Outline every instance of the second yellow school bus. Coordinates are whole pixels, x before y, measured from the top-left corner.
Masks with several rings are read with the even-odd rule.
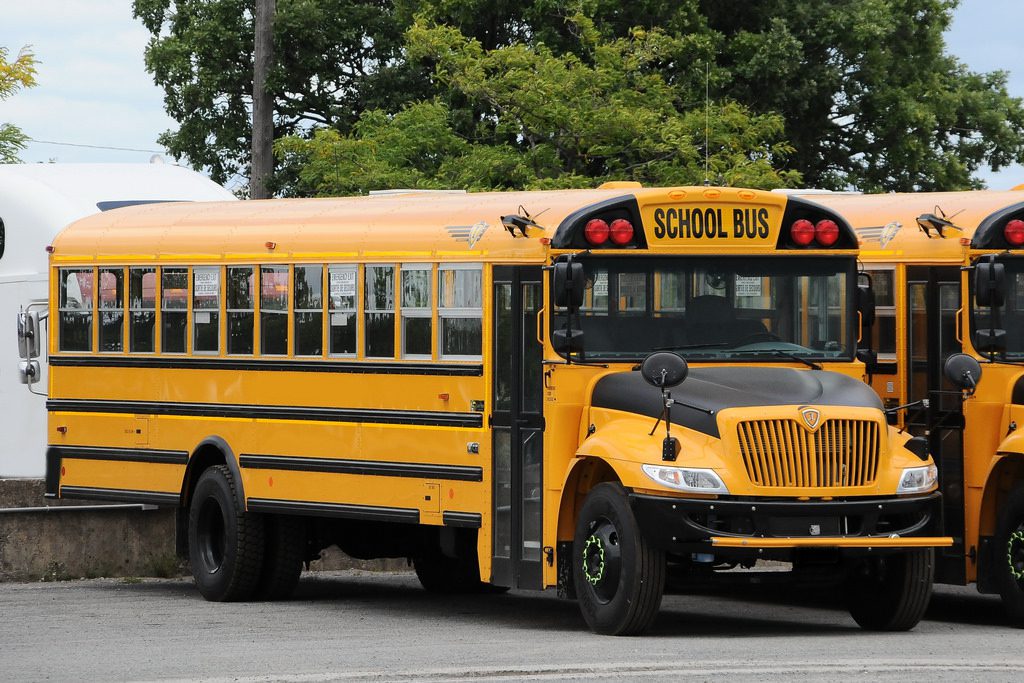
[[[588,626],[603,634],[644,632],[656,616],[667,577],[702,583],[768,559],[793,561],[795,577],[825,573],[843,585],[855,620],[868,629],[908,629],[918,622],[931,594],[933,548],[952,541],[932,533],[938,507],[934,463],[916,440],[887,426],[879,398],[862,383],[863,365],[855,360],[856,241],[843,217],[805,200],[764,192],[702,187],[644,189],[629,184],[577,191],[473,194],[413,193],[365,198],[148,206],[105,213],[70,226],[52,244],[48,491],[55,496],[162,503],[179,509],[179,536],[201,593],[213,601],[286,596],[296,584],[303,561],[333,543],[355,557],[410,557],[425,588],[442,591],[552,587],[577,600]]]
[[[982,593],[999,593],[1013,624],[1024,627],[1024,441],[1017,427],[1024,423],[1024,192],[1020,190],[872,195],[823,195],[814,198],[846,215],[860,235],[862,262],[873,283],[878,313],[868,346],[875,357],[868,365],[872,385],[893,409],[893,416],[910,431],[927,439],[938,466],[943,498],[942,529],[956,541],[937,553],[937,581],[960,585],[975,583]],[[977,360],[968,384],[962,384],[965,354]],[[979,297],[979,288],[995,293],[995,301]]]

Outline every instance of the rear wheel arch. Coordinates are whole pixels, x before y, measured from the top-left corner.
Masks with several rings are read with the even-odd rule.
[[[245,510],[245,499],[240,471],[232,450],[225,440],[218,436],[210,436],[199,443],[192,452],[189,458],[183,479],[176,516],[176,554],[183,558],[188,558],[187,537],[188,517],[192,496],[199,479],[205,471],[214,466],[223,465],[227,467],[234,478],[235,486],[236,504],[239,510]]]

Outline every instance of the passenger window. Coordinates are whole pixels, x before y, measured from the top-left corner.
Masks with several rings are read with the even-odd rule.
[[[480,264],[441,264],[439,271],[439,339],[440,357],[447,359],[477,359],[481,357],[482,343],[482,270]]]
[[[364,299],[365,303],[365,357],[384,358],[395,358],[394,336],[394,322],[395,303],[394,292],[395,268],[391,265],[367,265],[365,269]]]
[[[875,296],[876,312],[876,319],[871,331],[871,346],[884,360],[896,360],[896,319],[895,296],[895,272],[891,270],[874,270],[870,272],[872,288]]]
[[[193,267],[193,352],[198,353],[219,353],[219,322],[220,268],[215,266]]]
[[[92,315],[93,269],[61,269],[60,274],[59,315],[59,347],[61,351],[91,351],[92,331]]]
[[[620,273],[618,277],[618,291],[619,311],[638,311],[642,312],[646,310],[646,295],[647,273]]]
[[[352,356],[356,355],[357,333],[357,281],[358,267],[354,265],[329,266],[328,274],[330,323],[329,350],[330,355]]]
[[[295,266],[294,273],[295,343],[295,354],[305,356],[321,356],[323,349],[323,299],[322,292],[323,266]]]
[[[428,264],[409,264],[402,267],[402,297],[401,301],[402,335],[402,356],[408,358],[430,358],[432,354],[431,343],[432,307],[431,276],[432,266]]]
[[[151,353],[155,351],[156,289],[156,268],[130,268],[129,273],[129,348],[131,352]]]
[[[261,342],[260,353],[264,355],[288,355],[288,284],[289,270],[287,266],[261,266],[261,310],[260,314],[261,330]]]
[[[99,337],[99,351],[104,352],[121,352],[123,348],[124,314],[123,289],[124,272],[123,269],[99,269],[99,314],[100,318]]]
[[[163,268],[162,272],[161,287],[161,350],[165,353],[186,353],[187,346],[188,272],[186,268]]]
[[[252,355],[254,350],[254,326],[255,316],[254,301],[254,269],[250,267],[228,267],[227,272],[227,353],[234,355]]]

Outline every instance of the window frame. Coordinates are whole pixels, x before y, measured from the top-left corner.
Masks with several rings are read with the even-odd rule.
[[[434,302],[435,296],[433,283],[435,279],[433,275],[435,265],[431,263],[401,263],[399,273],[399,297],[397,303],[400,313],[399,317],[400,325],[400,358],[414,360],[432,360],[434,352]],[[406,333],[405,322],[406,318],[415,319],[429,319],[431,328],[428,333],[431,344],[431,351],[426,354],[415,354],[406,352]],[[404,302],[404,276],[405,272],[427,272],[427,306],[406,306]]]
[[[400,274],[402,264],[398,262],[376,262],[363,264],[362,269],[362,304],[361,308],[362,328],[362,338],[361,353],[363,358],[369,360],[394,360],[399,357],[400,346],[399,331],[397,327],[400,317]],[[371,314],[390,314],[392,318],[392,354],[388,356],[372,356],[367,353],[368,333],[367,316]],[[392,307],[388,309],[369,308],[370,303],[365,290],[368,273],[371,268],[390,268],[392,272]]]
[[[362,318],[362,271],[361,264],[355,263],[327,263],[325,267],[326,284],[324,301],[325,309],[325,330],[326,336],[325,351],[328,358],[340,358],[351,359],[360,357],[360,352],[364,348],[360,334],[361,329],[360,322]],[[354,347],[354,351],[350,353],[335,353],[331,347],[332,341],[333,316],[335,313],[348,315],[352,313],[356,330]],[[330,277],[331,271],[354,271],[355,278],[354,304],[352,308],[333,308]]]
[[[155,265],[137,266],[126,266],[127,273],[128,289],[126,300],[127,313],[126,320],[128,341],[126,353],[151,355],[159,352],[160,344],[159,334],[161,321],[159,311],[162,291],[161,286],[161,268]],[[152,351],[135,351],[134,346],[134,323],[133,316],[137,313],[153,313]],[[132,305],[132,290],[133,274],[137,271],[143,271],[143,277],[140,281],[141,292],[140,293],[140,301],[144,301],[144,293],[145,289],[144,280],[145,272],[152,272],[154,276],[154,291],[153,308]]]
[[[97,268],[90,266],[69,266],[58,268],[57,294],[58,298],[58,312],[57,339],[57,353],[96,353],[98,333],[96,322],[96,303],[98,291],[97,282]],[[64,312],[83,313],[89,313],[88,349],[64,349],[61,331],[63,324],[61,316]],[[61,305],[62,301],[66,304],[66,289],[67,273],[90,272],[92,279],[92,291],[88,307],[74,308]]]
[[[484,319],[483,315],[486,283],[484,275],[484,264],[480,262],[439,263],[435,278],[437,290],[436,296],[437,322],[435,334],[436,339],[437,357],[441,360],[464,361],[479,361],[483,359],[484,341]],[[444,271],[480,271],[480,308],[458,307],[442,307],[442,279]],[[481,353],[477,355],[453,354],[445,354],[443,342],[444,319],[479,319],[481,330]]]
[[[303,358],[322,358],[326,355],[328,337],[325,333],[327,327],[324,323],[327,318],[327,298],[325,284],[325,279],[327,278],[328,266],[322,263],[297,263],[292,265],[290,281],[290,294],[292,341],[293,356]],[[298,308],[295,291],[297,274],[299,269],[320,268],[320,306],[316,308]],[[307,354],[299,352],[299,335],[298,326],[299,316],[303,313],[320,313],[320,354]]]

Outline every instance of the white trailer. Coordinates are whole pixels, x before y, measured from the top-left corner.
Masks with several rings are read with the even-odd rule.
[[[3,437],[0,447],[0,478],[21,477],[43,477],[45,468],[46,428],[45,396],[29,393],[21,382],[17,363],[18,351],[14,322],[19,309],[30,305],[45,306],[47,301],[47,247],[58,232],[71,222],[91,214],[128,205],[160,201],[222,201],[236,199],[230,192],[194,171],[169,164],[24,164],[0,165],[0,321],[7,321],[0,329],[0,358],[7,359],[6,365],[0,367],[0,425]],[[36,391],[46,391],[45,343],[43,345],[42,376]]]

